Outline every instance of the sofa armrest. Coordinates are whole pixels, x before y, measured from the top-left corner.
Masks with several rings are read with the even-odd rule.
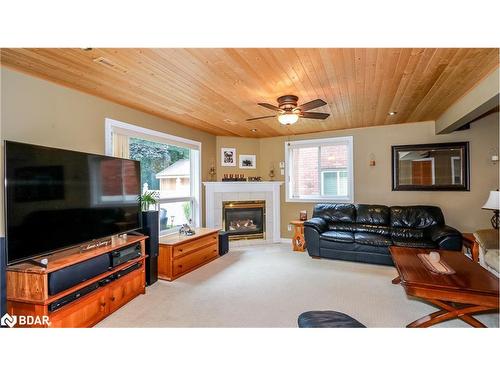
[[[304,227],[314,228],[320,234],[328,230],[328,226],[326,222],[323,218],[315,217],[304,222]]]
[[[462,250],[462,236],[460,232],[454,228],[446,225],[434,225],[427,229],[429,238],[438,244],[440,249],[453,250]]]
[[[309,226],[305,226],[304,229],[304,237],[308,254],[313,257],[319,257],[320,255],[320,233],[315,227]]]

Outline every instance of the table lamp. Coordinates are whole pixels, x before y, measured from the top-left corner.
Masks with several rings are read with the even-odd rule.
[[[491,223],[493,227],[493,228],[498,229],[499,227],[499,221],[500,199],[500,191],[490,191],[490,194],[488,199],[482,208],[484,209],[493,210],[494,213],[492,218],[491,219]]]

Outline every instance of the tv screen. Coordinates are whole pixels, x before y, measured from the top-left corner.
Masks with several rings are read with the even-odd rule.
[[[141,213],[138,198],[140,191],[140,165],[138,161],[6,141],[5,143],[6,211],[7,258],[9,264],[77,245],[86,242],[141,228]]]

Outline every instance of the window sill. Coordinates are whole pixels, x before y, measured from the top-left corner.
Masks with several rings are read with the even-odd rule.
[[[326,198],[288,198],[287,196],[286,201],[288,203],[354,203],[354,200],[351,198]]]
[[[173,235],[178,233],[181,226],[178,226],[178,227],[161,230],[159,233],[159,237]]]

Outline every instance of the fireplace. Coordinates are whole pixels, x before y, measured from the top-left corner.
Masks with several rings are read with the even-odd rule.
[[[224,201],[222,205],[223,227],[228,233],[230,240],[243,239],[265,239],[265,201]]]

